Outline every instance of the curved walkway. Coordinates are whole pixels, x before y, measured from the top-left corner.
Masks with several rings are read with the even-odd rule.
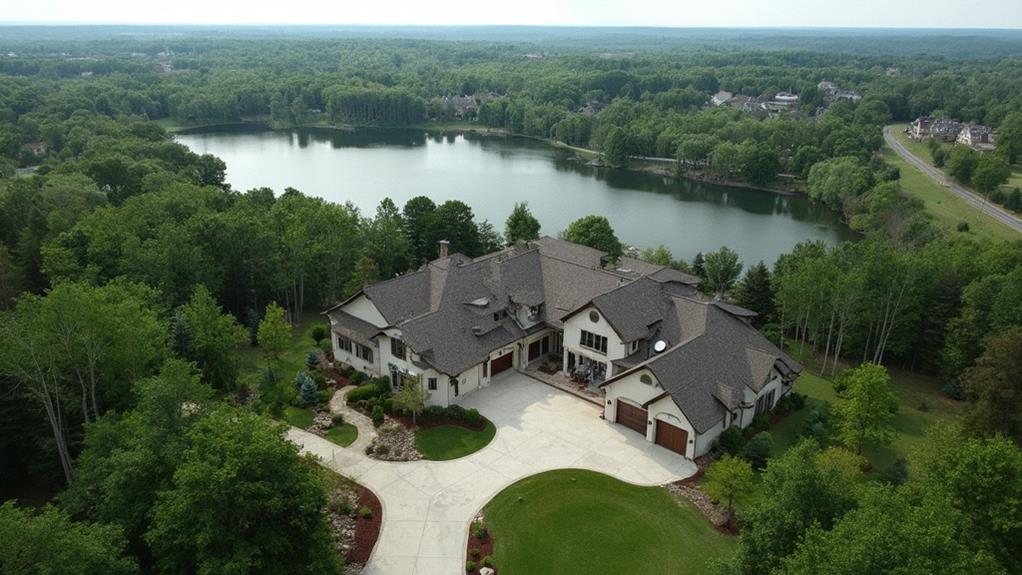
[[[696,471],[694,463],[649,442],[635,432],[600,419],[600,408],[514,371],[466,397],[460,405],[476,408],[495,424],[498,432],[490,444],[474,454],[452,461],[383,462],[366,457],[364,449],[375,433],[368,418],[342,405],[347,389],[337,393],[330,403],[359,429],[359,438],[351,447],[342,448],[324,439],[292,427],[288,436],[305,451],[319,456],[326,467],[354,479],[376,493],[382,502],[384,516],[380,538],[364,573],[368,575],[455,575],[463,573],[469,523],[485,504],[508,485],[527,476],[554,469],[579,468],[601,472],[627,482],[642,485],[659,485],[687,477]]]
[[[912,153],[909,149],[899,142],[892,132],[890,126],[885,126],[883,132],[884,138],[887,143],[897,154],[924,174],[960,197],[972,206],[1017,231],[1022,232],[1022,220],[978,194],[968,189],[945,176],[941,170],[933,166],[928,162]]]

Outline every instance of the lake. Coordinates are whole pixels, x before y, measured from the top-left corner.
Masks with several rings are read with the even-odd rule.
[[[690,260],[698,252],[709,252],[725,244],[739,253],[748,266],[761,260],[769,264],[800,241],[814,238],[832,244],[855,236],[833,212],[802,197],[668,178],[641,172],[589,167],[570,152],[527,138],[458,134],[428,134],[420,130],[362,129],[350,132],[327,129],[272,130],[248,125],[178,134],[176,139],[197,153],[212,153],[227,163],[227,180],[237,191],[268,186],[279,193],[289,186],[334,202],[349,201],[371,216],[380,200],[389,196],[399,207],[410,198],[425,194],[438,204],[449,199],[461,200],[471,206],[478,220],[488,219],[500,232],[515,202],[526,201],[542,226],[541,234],[557,236],[574,219],[593,213],[607,216],[623,243],[640,247],[667,246],[675,256]]]

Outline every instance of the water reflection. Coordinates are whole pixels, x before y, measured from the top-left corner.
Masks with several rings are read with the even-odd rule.
[[[543,233],[555,235],[574,219],[592,212],[608,216],[623,241],[643,246],[665,244],[679,257],[691,258],[697,251],[708,251],[726,243],[751,263],[760,259],[770,262],[802,239],[822,239],[830,244],[855,235],[831,212],[805,198],[665,177],[657,174],[592,167],[569,151],[526,138],[416,130],[365,129],[348,131],[322,128],[273,131],[265,127],[240,126],[180,134],[177,139],[200,153],[215,153],[228,163],[228,179],[238,190],[268,185],[279,192],[288,185],[333,201],[352,201],[366,213],[373,213],[380,199],[390,197],[399,205],[417,195],[426,195],[438,202],[457,198],[472,206],[478,218],[490,220],[500,230],[515,201],[527,201],[543,226]]]

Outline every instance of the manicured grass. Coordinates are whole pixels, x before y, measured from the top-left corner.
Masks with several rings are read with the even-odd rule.
[[[284,419],[285,421],[292,426],[304,429],[313,424],[314,414],[311,409],[292,406],[288,406],[285,408]]]
[[[442,425],[434,427],[418,429],[416,433],[416,447],[426,460],[443,461],[463,457],[481,449],[490,443],[496,432],[495,426],[487,420],[485,427],[481,430],[477,431],[454,425]]]
[[[705,573],[710,560],[732,554],[735,540],[716,531],[693,505],[676,501],[664,488],[635,486],[595,472],[579,470],[557,470],[525,478],[502,491],[483,510],[495,544],[494,561],[499,572],[507,575],[584,574],[588,575],[646,573],[667,573],[678,575]]]
[[[883,154],[885,161],[899,169],[901,186],[904,193],[923,202],[926,212],[930,214],[938,225],[950,232],[957,233],[957,225],[963,221],[969,224],[969,233],[981,238],[988,238],[1000,241],[1012,241],[1018,239],[1018,233],[1005,225],[981,212],[898,156],[896,152],[885,144]],[[897,140],[923,160],[929,162],[931,158],[928,148],[925,144],[908,139],[902,131],[906,125],[891,125],[891,130]]]
[[[331,428],[325,432],[326,439],[342,447],[346,447],[352,444],[358,438],[358,430],[353,424],[345,423]]]

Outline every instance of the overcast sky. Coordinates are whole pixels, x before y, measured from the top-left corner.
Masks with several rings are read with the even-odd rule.
[[[937,27],[1022,28],[1022,0],[617,0],[514,0],[507,2],[488,0],[172,0],[160,2],[133,0],[1,0],[0,21],[17,22],[215,24],[373,24],[396,25],[471,25],[476,24],[609,26],[736,27]]]

